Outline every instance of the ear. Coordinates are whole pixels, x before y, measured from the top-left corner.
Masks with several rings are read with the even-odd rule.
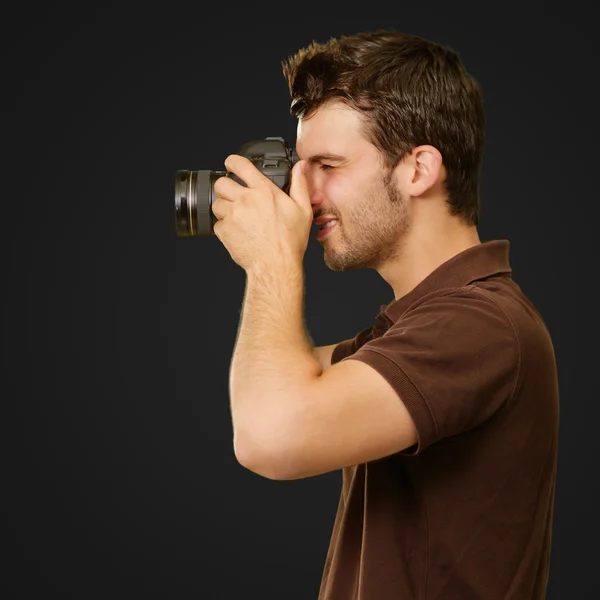
[[[435,147],[428,145],[421,145],[412,150],[408,163],[411,166],[407,192],[414,197],[420,196],[436,186],[444,174],[442,154]]]

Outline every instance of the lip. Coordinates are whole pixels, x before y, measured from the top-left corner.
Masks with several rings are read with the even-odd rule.
[[[328,217],[324,216],[326,217],[320,217],[316,219],[312,220],[315,225],[321,225],[332,220],[337,220],[337,218],[333,217]]]
[[[338,225],[337,221],[333,226],[325,229],[320,230],[316,230],[316,239],[320,241],[322,239],[330,234]],[[334,219],[327,219],[327,221],[336,220]]]

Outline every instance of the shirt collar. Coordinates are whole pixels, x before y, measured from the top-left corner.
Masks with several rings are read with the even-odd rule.
[[[441,289],[455,287],[464,287],[473,282],[495,275],[510,275],[512,271],[509,262],[509,256],[510,242],[505,239],[483,242],[460,252],[439,266],[409,292],[402,297],[386,305],[382,305],[378,317],[393,323],[399,319],[410,305],[426,295]]]

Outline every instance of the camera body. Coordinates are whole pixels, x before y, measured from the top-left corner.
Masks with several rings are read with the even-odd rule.
[[[217,220],[212,211],[212,204],[215,199],[214,184],[217,179],[224,176],[232,178],[243,186],[247,185],[234,174],[226,171],[198,170],[200,171],[177,170],[175,180],[175,213],[176,233],[180,237],[214,236],[214,225]],[[298,160],[297,154],[282,137],[268,137],[264,139],[245,142],[239,147],[236,153],[249,159],[261,172],[286,193],[289,189],[292,168]]]

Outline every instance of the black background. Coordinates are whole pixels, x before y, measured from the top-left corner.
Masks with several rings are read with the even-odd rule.
[[[597,127],[597,48],[590,3],[570,2],[551,10],[541,4],[367,3],[352,9],[343,3],[227,3],[219,5],[161,5],[132,8],[122,4],[24,6],[4,13],[2,23],[3,151],[2,254],[4,264],[2,393],[7,419],[4,517],[8,532],[2,579],[4,598],[29,598],[51,593],[63,598],[207,598],[316,599],[339,493],[340,472],[289,482],[270,481],[241,468],[233,453],[227,379],[246,277],[216,238],[177,239],[174,229],[173,184],[176,169],[223,169],[223,159],[245,141],[276,135],[295,141],[296,121],[291,116],[280,62],[310,41],[386,27],[426,36],[455,48],[483,87],[488,123],[480,239],[509,238],[515,279],[544,316],[554,340],[561,388],[561,433],[549,599],[588,597],[597,586],[598,484],[597,388],[596,301],[591,289],[596,277]],[[394,299],[391,289],[374,271],[330,273],[313,236],[306,254],[306,325],[317,346],[340,341],[371,325],[381,305]]]

